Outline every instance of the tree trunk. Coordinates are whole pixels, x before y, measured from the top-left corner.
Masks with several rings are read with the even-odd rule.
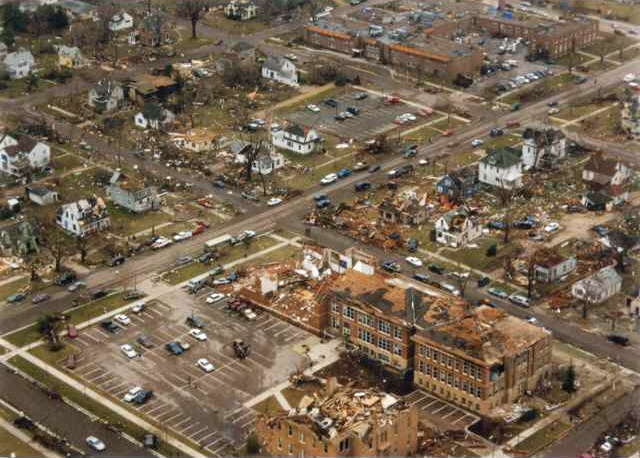
[[[193,17],[191,18],[192,32],[192,39],[197,39],[197,34],[196,30],[198,19],[197,19]]]

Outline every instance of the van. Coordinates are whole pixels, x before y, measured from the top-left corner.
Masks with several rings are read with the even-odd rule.
[[[517,305],[519,305],[523,307],[528,307],[530,306],[529,299],[526,297],[519,294],[513,294],[509,296],[509,300],[513,303]]]

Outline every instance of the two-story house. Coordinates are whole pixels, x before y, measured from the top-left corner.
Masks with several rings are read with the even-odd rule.
[[[614,266],[607,266],[590,276],[574,283],[571,291],[573,296],[588,303],[594,304],[598,304],[603,302],[620,292],[622,285],[622,279],[616,271]]]
[[[526,128],[523,133],[522,159],[524,170],[538,167],[542,164],[553,164],[566,157],[566,139],[564,134],[559,130],[550,127],[538,128]]]
[[[591,191],[607,195],[611,198],[610,205],[617,205],[628,200],[629,196],[628,186],[630,179],[633,174],[633,170],[623,162],[613,158],[606,157],[600,154],[593,154],[589,160],[584,165],[582,176],[583,181],[588,185]]]
[[[444,195],[451,201],[457,202],[474,196],[477,190],[478,180],[478,170],[474,167],[470,166],[455,170],[450,172],[439,180],[436,185],[436,191],[438,195]]]
[[[474,214],[465,206],[461,206],[444,214],[436,221],[435,228],[435,233],[436,241],[445,245],[455,247],[461,247],[470,242],[478,238],[482,235],[482,227]]]
[[[160,200],[155,186],[148,186],[125,179],[119,180],[119,173],[115,173],[106,189],[106,196],[116,205],[138,214],[157,209],[160,207]]]
[[[102,79],[89,91],[88,98],[88,104],[92,107],[99,113],[108,113],[122,106],[124,102],[125,96],[122,86],[116,81],[109,79]]]
[[[155,12],[145,16],[142,21],[141,26],[130,32],[128,38],[128,44],[132,46],[142,44],[140,45],[151,47],[158,47],[170,40],[169,30],[166,17],[159,13]]]
[[[523,186],[522,175],[522,165],[521,152],[511,147],[507,147],[489,152],[479,163],[479,182],[504,189],[516,189]]]
[[[93,233],[101,231],[110,227],[111,223],[107,208],[103,200],[100,198],[90,197],[92,198],[82,199],[76,202],[62,205],[58,210],[56,216],[56,224],[61,227],[66,231],[80,237],[84,237]]]
[[[224,8],[224,13],[226,17],[230,19],[242,21],[246,21],[255,18],[257,14],[257,6],[253,2],[245,0],[231,0]]]
[[[412,226],[420,225],[426,221],[428,217],[428,212],[425,206],[420,205],[416,198],[406,198],[398,201],[394,201],[386,199],[382,201],[378,208],[379,219],[384,223],[397,224]]]
[[[315,151],[318,146],[321,142],[321,138],[313,128],[307,128],[297,124],[290,124],[282,130],[272,131],[272,142],[274,147],[292,151],[301,154],[309,154]]]
[[[33,171],[39,170],[49,165],[50,161],[50,148],[47,144],[35,140],[26,136],[20,136],[16,139],[8,135],[0,135],[0,172],[6,174],[19,178],[27,177]]]
[[[292,87],[296,87],[299,85],[298,80],[298,75],[296,66],[288,59],[277,56],[273,57],[269,56],[262,66],[262,78],[269,79]]]
[[[7,54],[3,60],[4,66],[8,73],[11,79],[21,79],[26,77],[31,72],[35,62],[35,60],[31,52],[24,48],[19,48],[17,51]]]

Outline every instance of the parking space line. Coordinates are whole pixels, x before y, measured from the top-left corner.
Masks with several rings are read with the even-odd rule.
[[[111,334],[109,334],[102,330],[98,328],[92,328],[92,331],[97,332],[99,335],[104,337],[104,339],[107,339],[111,337]],[[90,337],[94,338],[94,340],[96,339],[92,336]]]
[[[225,420],[232,416],[246,408],[243,406],[240,407],[223,417]]]
[[[172,307],[165,303],[158,300],[156,300],[151,308],[150,306],[149,309],[153,310],[153,308],[157,306],[163,308],[164,308],[168,311],[172,311],[173,309]]]
[[[423,407],[423,410],[425,410],[432,406],[434,404],[440,402],[438,399],[432,399],[434,400],[427,405]]]
[[[250,357],[258,356],[259,357],[266,361],[267,366],[268,365],[271,365],[272,362],[273,361],[263,355],[252,349],[250,352]]]
[[[434,411],[433,410],[432,414],[436,414],[442,410],[447,407],[451,407],[449,405],[445,403],[445,404]]]
[[[191,429],[195,426],[200,425],[201,423],[196,421],[195,423],[189,424],[184,428],[178,429],[178,425],[175,425],[174,428],[175,429],[181,432],[179,433],[184,435],[185,432]],[[182,424],[179,425],[182,426]]]
[[[290,330],[290,326],[288,325],[286,325],[285,329],[284,329],[273,334],[273,337],[277,337],[284,333],[285,332]]]
[[[255,422],[255,418],[253,418],[238,427],[240,427],[243,431],[248,426]]]
[[[238,421],[254,413],[252,410],[246,410],[248,411],[244,413],[240,416],[232,420],[232,423],[237,424]]]
[[[192,438],[203,432],[208,429],[208,426],[205,426],[196,432],[189,435],[188,437]]]
[[[173,408],[171,407],[174,407],[169,404],[163,402],[160,406],[157,406],[153,408],[146,412],[149,415],[153,415],[151,414],[156,413],[161,410],[167,407]]]
[[[115,375],[110,373],[106,373],[108,374],[103,375],[108,377],[105,381],[97,382],[96,383],[95,379],[93,383],[97,385],[98,387],[102,388],[102,385],[111,381],[115,378]]]
[[[131,319],[136,322],[143,323],[145,322],[138,314],[134,314],[130,316]]]
[[[116,393],[115,391],[115,396],[120,397],[126,393],[131,389],[127,387],[125,388],[120,388]]]
[[[172,429],[176,429],[183,424],[191,420],[192,418],[188,416],[186,418],[175,424],[170,426]]]
[[[215,436],[219,433],[215,431],[211,433],[210,433],[204,437],[199,440],[198,442],[203,443],[207,440],[214,436]]]
[[[459,413],[459,411],[455,408],[450,412],[441,417],[442,421],[443,420],[451,416],[452,414]]]
[[[260,331],[267,332],[271,329],[279,325],[284,324],[286,324],[279,320],[275,320],[277,321],[273,324],[263,329]]]
[[[213,454],[217,454],[218,452],[222,450],[226,447],[227,447],[227,444],[223,444],[222,446],[217,449],[213,450],[211,448],[208,450],[211,450]]]
[[[83,374],[82,373],[83,379],[84,378],[91,381],[93,378],[97,378],[104,374],[105,372],[104,368],[99,367],[99,368],[92,369],[92,370]],[[94,377],[94,376],[97,372],[99,374],[98,375]]]
[[[171,415],[172,411],[173,410],[170,410],[156,417],[156,420],[160,421],[164,423],[168,423],[183,415],[184,414],[180,411],[176,414]],[[162,417],[170,413],[169,417],[163,419]]]
[[[214,441],[208,444],[203,448],[205,448],[209,450],[212,450],[211,447],[217,444],[222,441],[223,442],[224,442],[224,438],[220,437],[221,438],[218,438]]]

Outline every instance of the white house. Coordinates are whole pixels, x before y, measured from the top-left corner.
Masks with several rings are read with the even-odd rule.
[[[479,182],[506,189],[516,189],[522,187],[522,162],[519,151],[512,148],[507,147],[501,149],[492,151],[479,162]]]
[[[286,165],[286,161],[283,155],[275,150],[275,148],[272,148],[268,151],[259,151],[254,158],[252,166],[252,172],[264,175],[268,175]],[[234,156],[234,162],[237,164],[246,164],[247,160],[247,155],[252,153],[254,147],[252,144],[240,141],[234,141],[230,146],[230,151]]]
[[[63,205],[58,209],[56,217],[56,224],[68,232],[81,237],[109,228],[111,224],[106,205],[101,198],[92,197],[75,202]]]
[[[297,87],[299,85],[298,80],[298,75],[296,66],[288,59],[280,57],[268,57],[262,66],[262,77],[268,79],[293,87]]]
[[[116,205],[125,208],[131,212],[140,214],[152,210],[160,208],[160,199],[155,186],[148,186],[132,181],[126,179],[120,172],[116,172],[112,177],[109,184],[106,188],[106,196]]]
[[[122,11],[116,14],[110,19],[108,27],[113,32],[117,32],[129,29],[133,27],[133,17],[126,12]]]
[[[629,194],[627,185],[633,174],[633,170],[624,163],[612,158],[608,158],[598,154],[594,154],[584,166],[582,177],[592,191],[603,193],[611,197],[610,205],[616,205],[628,200]]]
[[[20,178],[28,175],[30,171],[42,169],[50,164],[50,147],[46,144],[32,139],[26,136],[20,136],[16,139],[8,135],[2,135],[0,138],[0,172]]]
[[[102,79],[89,91],[88,98],[88,102],[89,106],[94,107],[98,113],[106,113],[115,110],[123,104],[125,95],[122,86],[118,83],[109,79]]]
[[[168,124],[172,124],[175,119],[175,115],[170,111],[154,103],[146,103],[144,106],[142,111],[137,113],[134,118],[135,125],[141,128],[145,129],[149,128],[157,130]]]
[[[543,128],[539,129],[531,128],[526,128],[523,133],[522,159],[523,165],[525,170],[540,166],[541,163],[551,163],[566,158],[566,139],[564,134],[559,130],[551,128]]]
[[[5,67],[8,72],[11,79],[21,79],[27,76],[31,71],[35,63],[34,58],[30,51],[29,51],[24,48],[20,48],[19,50],[6,55],[3,61]]]
[[[589,277],[575,283],[572,288],[572,295],[577,298],[592,304],[598,304],[603,302],[618,293],[621,289],[622,283],[622,279],[616,271],[614,266],[607,266]]]
[[[224,8],[224,13],[227,18],[236,20],[245,21],[249,20],[256,17],[257,13],[257,9],[256,5],[252,2],[245,0],[231,0]]]
[[[50,189],[44,186],[29,186],[25,188],[30,201],[38,205],[43,206],[50,205],[55,203],[59,201],[59,196],[57,192]]]
[[[472,215],[467,207],[461,206],[442,215],[436,222],[435,227],[436,241],[445,245],[455,247],[460,247],[478,238],[482,235],[482,229],[476,217]]]
[[[58,53],[58,64],[60,67],[71,68],[76,68],[81,67],[87,65],[88,61],[84,57],[78,47],[71,47],[63,45],[57,47]]]
[[[321,142],[321,138],[313,128],[307,128],[303,127],[298,124],[291,124],[281,130],[273,131],[272,134],[272,142],[274,147],[292,151],[301,154],[308,154],[314,151]]]
[[[548,253],[543,261],[537,262],[535,266],[535,279],[541,282],[548,283],[556,282],[576,269],[576,256],[566,257],[556,253]]]
[[[218,135],[208,130],[207,128],[202,127],[200,128],[195,128],[191,129],[185,133],[179,134],[172,134],[174,144],[179,148],[198,153],[214,150],[218,144]]]

